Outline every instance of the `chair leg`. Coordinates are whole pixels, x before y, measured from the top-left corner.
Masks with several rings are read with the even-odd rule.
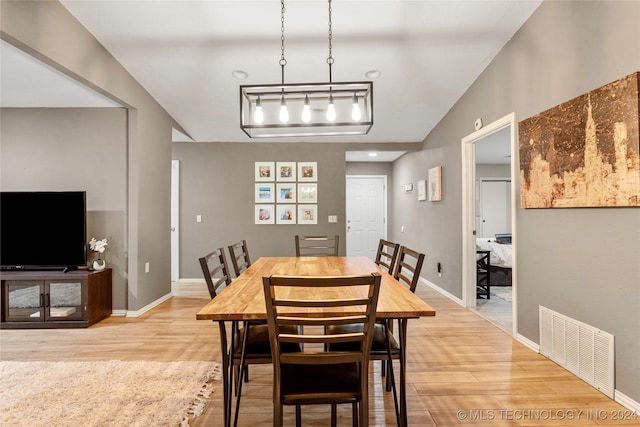
[[[281,403],[278,401],[277,403],[274,398],[273,417],[273,426],[276,427],[282,427],[283,425],[283,407]]]
[[[335,404],[331,404],[331,427],[336,427],[337,425],[337,404],[333,403]]]
[[[358,427],[358,420],[359,422],[358,413],[358,406],[356,402],[355,402],[353,403],[352,404],[352,427]]]

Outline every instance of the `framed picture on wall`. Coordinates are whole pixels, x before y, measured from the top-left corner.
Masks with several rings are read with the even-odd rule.
[[[266,182],[275,180],[275,167],[274,162],[255,162],[255,181]]]
[[[427,199],[426,194],[426,180],[420,180],[417,182],[418,190],[418,199],[419,201],[423,201]]]
[[[298,205],[298,224],[317,224],[317,215],[318,213],[316,204],[309,204],[307,205]]]
[[[255,183],[255,198],[254,203],[275,203],[274,184],[272,183]]]
[[[428,170],[428,181],[429,191],[428,195],[429,197],[429,201],[442,201],[441,176],[441,166],[432,168]]]
[[[317,183],[298,183],[298,203],[317,203]]]
[[[276,224],[296,224],[296,204],[285,204],[281,205],[276,205]]]
[[[276,188],[277,198],[278,203],[296,203],[296,184],[294,183],[286,184],[277,184]]]
[[[298,181],[303,182],[314,182],[318,180],[317,162],[298,162]]]
[[[255,205],[255,224],[274,224],[275,215],[274,209],[274,205]]]
[[[276,180],[284,182],[296,182],[296,162],[277,162],[276,167]]]

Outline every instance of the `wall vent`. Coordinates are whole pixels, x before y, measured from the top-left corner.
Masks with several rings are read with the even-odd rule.
[[[615,381],[614,336],[608,333],[539,305],[540,333],[540,353],[568,370],[608,396],[614,400]]]

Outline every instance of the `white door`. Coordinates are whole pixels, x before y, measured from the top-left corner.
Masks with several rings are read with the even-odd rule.
[[[176,283],[179,279],[179,200],[179,160],[172,160],[171,189],[171,281]]]
[[[377,250],[379,240],[386,237],[386,176],[347,176],[346,201],[346,242],[347,256],[367,256],[374,261]]]
[[[493,237],[498,234],[511,232],[510,224],[510,181],[482,180],[481,183],[480,195],[481,203],[481,219],[482,217],[481,227],[478,231],[479,237]]]

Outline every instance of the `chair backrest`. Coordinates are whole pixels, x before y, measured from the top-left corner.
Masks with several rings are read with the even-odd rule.
[[[380,239],[375,259],[375,263],[385,268],[389,274],[393,274],[397,255],[399,250],[400,245],[383,239]]]
[[[233,267],[236,278],[251,265],[251,262],[246,241],[247,240],[242,240],[228,246],[228,249]]]
[[[404,282],[409,288],[414,293],[420,276],[420,272],[424,261],[425,255],[416,251],[410,249],[404,246],[400,246],[399,252],[396,263],[395,272],[393,276],[399,281]]]
[[[295,242],[296,256],[338,256],[339,244],[339,235],[331,236],[303,236],[295,235]]]
[[[313,277],[272,276],[263,278],[264,291],[270,340],[274,365],[274,381],[279,378],[280,364],[323,364],[362,363],[366,372],[373,335],[381,276],[378,272],[369,275],[357,276]],[[326,333],[331,325],[364,325],[360,332],[352,333],[334,334]],[[350,343],[354,351],[327,351],[331,344]],[[303,352],[284,352],[283,348],[292,343],[302,346]],[[298,327],[298,334],[291,334],[291,325]],[[282,327],[290,327],[284,333],[280,333]]]
[[[231,282],[231,277],[228,270],[226,257],[223,248],[219,248],[208,254],[198,259],[212,300],[216,296],[219,288],[223,285],[229,285]]]

